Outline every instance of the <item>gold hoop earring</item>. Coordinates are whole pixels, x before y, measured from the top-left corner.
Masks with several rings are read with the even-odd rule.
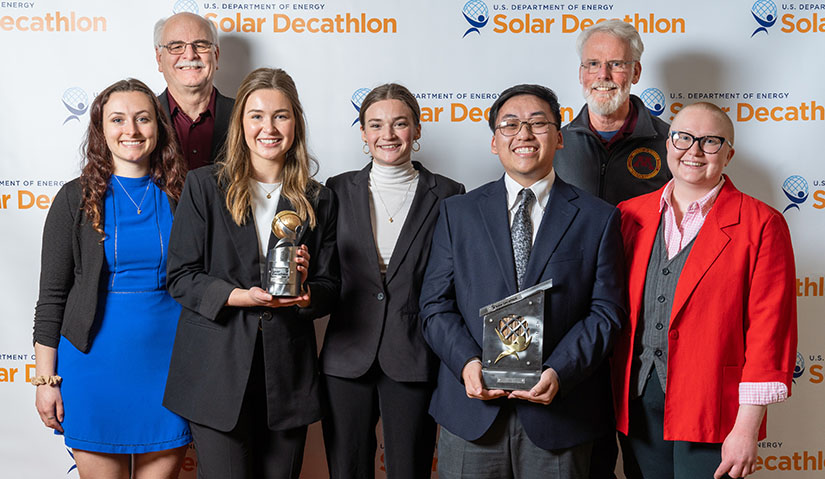
[[[365,141],[362,147],[362,151],[365,155],[369,155],[370,153],[368,145]]]
[[[412,144],[412,150],[413,152],[417,152],[421,149],[420,145],[417,140],[414,140]]]

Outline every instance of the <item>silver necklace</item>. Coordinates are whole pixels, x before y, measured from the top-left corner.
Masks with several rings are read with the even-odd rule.
[[[128,198],[135,206],[137,210],[137,214],[140,215],[142,211],[141,208],[142,204],[146,197],[150,186],[151,186],[152,182],[150,180],[148,183],[143,196],[139,204],[134,201],[134,200],[120,181],[116,175],[112,175],[121,187]]]
[[[265,188],[262,186],[261,182],[255,181],[255,182],[261,189],[266,195],[266,199],[271,199],[271,195],[281,186],[280,183],[276,184],[275,188],[274,188],[270,191],[267,192]]]
[[[378,196],[379,200],[384,208],[388,218],[389,223],[394,223],[394,218],[402,209],[405,204],[406,204],[407,198],[414,182],[415,178],[411,180],[403,199],[399,206],[393,214],[391,214],[379,191],[379,188],[376,184],[375,192]]]

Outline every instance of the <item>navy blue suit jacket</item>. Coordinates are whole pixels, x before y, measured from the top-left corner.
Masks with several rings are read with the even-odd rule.
[[[568,448],[609,433],[614,427],[607,355],[626,315],[624,262],[618,210],[602,200],[568,184],[556,176],[524,276],[525,288],[552,278],[554,287],[547,293],[544,329],[544,366],[556,370],[560,380],[560,391],[549,406],[503,398],[488,401],[468,398],[460,375],[468,359],[482,356],[482,321],[478,314],[481,307],[517,292],[504,179],[481,186],[465,195],[448,198],[442,202],[421,295],[421,312],[425,339],[441,360],[437,386],[430,407],[430,413],[439,424],[466,440],[476,440],[489,429],[505,401],[515,405],[519,419],[532,442],[544,449]]]

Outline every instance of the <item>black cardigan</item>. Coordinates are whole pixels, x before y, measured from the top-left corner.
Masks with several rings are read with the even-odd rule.
[[[101,278],[104,274],[105,256],[101,235],[86,220],[86,216],[82,209],[81,179],[77,178],[63,185],[52,203],[44,227],[41,258],[41,268],[39,296],[35,310],[33,342],[56,348],[62,335],[82,352],[88,352],[91,344],[91,331],[96,315]],[[176,205],[174,199],[168,197],[173,213]],[[105,211],[101,205],[101,221],[105,216]]]

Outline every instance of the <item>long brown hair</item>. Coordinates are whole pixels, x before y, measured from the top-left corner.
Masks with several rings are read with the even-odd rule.
[[[180,197],[187,169],[175,137],[174,131],[156,96],[143,82],[132,78],[116,82],[105,89],[95,98],[90,108],[90,120],[83,146],[83,166],[80,178],[84,210],[86,218],[97,232],[103,234],[101,210],[104,198],[114,169],[113,160],[103,132],[103,108],[113,93],[126,92],[140,92],[146,95],[153,106],[157,123],[157,143],[149,158],[149,169],[151,180],[161,189],[176,200]]]
[[[243,114],[247,100],[254,91],[265,89],[278,90],[288,98],[291,104],[295,120],[293,144],[287,152],[281,178],[282,185],[281,194],[289,200],[302,220],[308,222],[310,228],[314,228],[316,218],[310,199],[314,199],[320,189],[320,184],[312,178],[317,170],[317,163],[308,153],[306,137],[306,127],[303,110],[294,81],[286,72],[280,69],[260,68],[250,73],[240,85],[231,117],[223,157],[219,162],[218,181],[226,195],[226,206],[238,226],[243,225],[251,208],[250,180],[252,173],[250,153],[244,137],[243,124]]]

